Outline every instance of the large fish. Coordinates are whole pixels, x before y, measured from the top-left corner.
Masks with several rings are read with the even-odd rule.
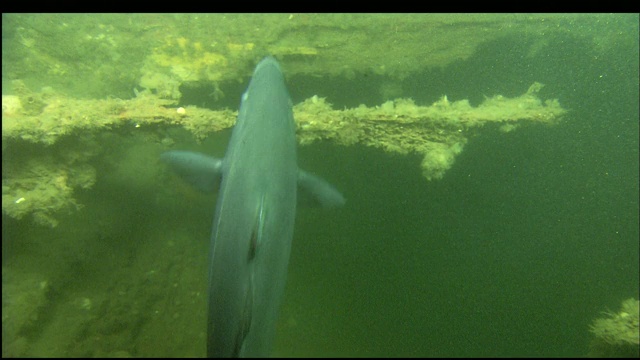
[[[207,357],[262,357],[269,356],[275,333],[275,327],[286,281],[299,187],[303,196],[324,207],[342,206],[345,201],[342,195],[324,180],[297,168],[295,127],[291,102],[280,66],[273,57],[266,57],[257,65],[247,90],[243,95],[237,120],[224,159],[217,159],[201,154],[182,151],[168,151],[160,157],[188,181],[202,190],[213,190],[221,179],[213,226],[209,262],[209,288],[207,346]]]

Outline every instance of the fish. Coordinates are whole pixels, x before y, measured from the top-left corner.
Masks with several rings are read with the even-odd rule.
[[[239,112],[224,157],[220,159],[203,154],[178,150],[166,151],[160,159],[185,180],[198,189],[218,192],[209,252],[207,336],[207,357],[266,357],[270,355],[275,337],[277,319],[285,288],[298,202],[305,198],[306,203],[326,208],[342,207],[346,200],[338,190],[322,178],[298,168],[296,130],[290,97],[280,64],[273,56],[267,56],[256,65],[247,89],[242,95]]]

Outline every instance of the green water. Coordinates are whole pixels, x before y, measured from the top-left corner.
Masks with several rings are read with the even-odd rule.
[[[588,325],[604,306],[616,310],[623,299],[638,295],[638,47],[600,57],[589,56],[583,45],[558,38],[545,55],[524,60],[523,48],[515,41],[490,44],[470,60],[411,80],[409,86],[428,88],[435,77],[443,87],[436,90],[468,99],[482,93],[510,93],[512,83],[529,83],[536,79],[550,86],[544,89],[571,111],[564,122],[552,128],[532,124],[500,137],[495,130],[483,129],[483,136],[473,137],[442,181],[424,183],[417,166],[421,158],[396,156],[365,148],[338,149],[325,145],[300,149],[300,163],[314,161],[314,168],[341,186],[349,201],[344,210],[318,218],[317,212],[299,212],[283,321],[295,317],[298,326],[284,329],[276,348],[281,355],[426,356],[440,357],[585,356],[588,351]]]
[[[325,177],[348,198],[344,208],[333,211],[300,208],[297,215],[290,269],[274,352],[276,356],[563,357],[586,356],[589,351],[589,324],[607,308],[616,310],[623,299],[639,296],[638,114],[638,22],[623,16],[614,19],[628,23],[636,42],[594,50],[593,41],[568,34],[550,37],[544,49],[531,54],[532,39],[505,38],[482,45],[471,57],[400,80],[403,94],[426,106],[445,94],[452,100],[469,99],[474,106],[491,95],[518,96],[535,81],[547,84],[539,96],[558,99],[569,112],[562,122],[553,126],[526,124],[506,135],[490,124],[473,135],[443,179],[428,182],[421,176],[419,155],[402,156],[363,146],[341,147],[325,142],[298,148],[299,166]],[[120,178],[109,161],[96,161],[99,175],[95,188],[78,194],[84,209],[63,219],[55,230],[36,227],[28,219],[14,220],[3,215],[3,355],[42,356],[205,356],[206,258],[215,198],[184,190],[175,193],[176,182],[165,177],[152,184]],[[295,103],[314,94],[326,97],[336,107],[381,103],[378,77],[361,75],[349,80],[298,76],[287,79]],[[50,281],[46,310],[17,339],[6,338],[5,306],[16,301],[13,279],[21,277]],[[135,173],[141,154],[156,154],[158,146],[141,144],[135,151],[125,150],[138,140],[121,136],[122,148],[114,147],[111,157],[130,162],[131,178],[143,176]],[[229,131],[195,144],[183,133],[185,147],[222,156]],[[237,85],[229,85],[228,107],[238,103]],[[82,308],[84,298],[92,300],[91,308]]]

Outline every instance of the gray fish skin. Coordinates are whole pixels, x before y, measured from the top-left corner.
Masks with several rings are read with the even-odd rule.
[[[212,357],[265,357],[269,355],[275,332],[275,326],[286,280],[296,209],[297,181],[297,163],[295,129],[290,99],[279,64],[273,57],[267,57],[257,65],[247,90],[243,95],[238,117],[222,165],[222,179],[213,226],[211,245],[209,283],[209,302],[207,356]]]
[[[162,154],[161,159],[193,185],[202,190],[212,191],[219,182],[219,189],[209,255],[209,271],[207,349],[207,357],[265,357],[270,356],[278,313],[285,287],[296,211],[298,186],[313,204],[331,208],[341,206],[346,202],[341,193],[322,179],[297,168],[295,128],[291,102],[280,66],[273,57],[266,57],[257,65],[247,90],[243,95],[237,120],[224,158],[220,160],[201,154],[179,151],[170,151]]]

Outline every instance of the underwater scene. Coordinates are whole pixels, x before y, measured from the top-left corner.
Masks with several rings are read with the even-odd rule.
[[[212,235],[223,226],[217,219],[226,179],[263,178],[251,168],[262,169],[269,179],[285,179],[269,167],[284,165],[282,145],[259,149],[256,162],[230,165],[235,121],[293,113],[291,147],[298,166],[281,167],[297,175],[297,189],[283,219],[259,212],[257,223],[245,225],[235,214],[223,220],[247,230],[249,252],[239,257],[250,264],[251,281],[237,286],[250,296],[228,328],[216,325],[214,332],[234,339],[233,355],[250,354],[251,341],[268,343],[266,357],[639,357],[639,18],[634,14],[2,14],[2,357],[204,357],[211,354],[209,301]],[[282,249],[287,276],[271,276],[274,286],[286,284],[274,308],[265,315],[257,280],[270,277],[274,265],[258,261],[272,243],[265,230],[269,225],[281,231],[291,219],[290,249]],[[163,155],[175,150],[196,152],[223,160],[222,164],[188,162],[217,175],[195,180],[190,168],[178,175]],[[256,92],[246,91],[268,55],[277,60],[287,88],[282,93],[271,83]],[[337,206],[313,203],[301,188],[311,184],[346,200]],[[238,149],[256,147],[277,132],[271,128],[236,143]],[[258,110],[245,104],[261,97],[288,100],[281,103],[265,101]],[[255,189],[247,186],[228,203],[240,202]],[[257,331],[264,317],[274,337]],[[241,267],[247,264],[229,260],[229,275]]]

